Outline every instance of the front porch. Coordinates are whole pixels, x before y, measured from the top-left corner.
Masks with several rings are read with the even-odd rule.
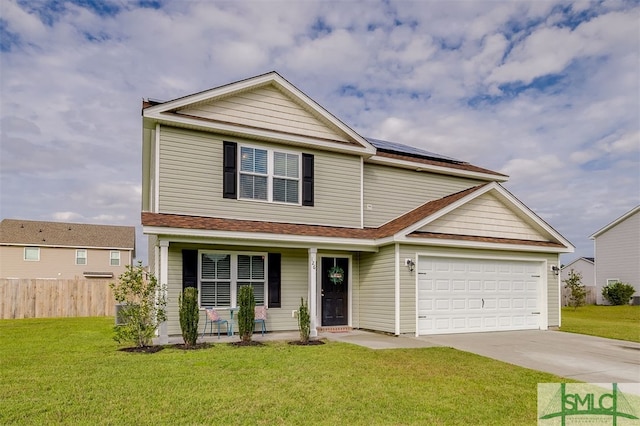
[[[311,320],[311,337],[317,337],[321,327],[340,327],[340,332],[359,327],[360,287],[360,251],[331,250],[326,248],[300,248],[186,243],[160,239],[155,248],[155,270],[160,283],[167,290],[167,321],[160,329],[160,338],[166,342],[172,336],[181,334],[179,322],[178,298],[185,287],[192,286],[198,288],[201,311],[200,330],[205,328],[205,308],[214,307],[222,319],[233,322],[232,313],[237,307],[237,289],[244,285],[251,285],[256,295],[256,305],[267,305],[266,329],[270,332],[284,332],[298,330],[297,313],[302,299],[308,304]],[[227,331],[223,325],[222,334]]]

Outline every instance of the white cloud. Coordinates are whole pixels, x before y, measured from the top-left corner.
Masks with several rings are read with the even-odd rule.
[[[632,2],[487,1],[469,2],[253,2],[163,2],[159,9],[141,8],[132,3],[119,3],[120,13],[104,17],[80,5],[61,3],[61,11],[47,11],[52,21],[45,25],[29,8],[42,7],[35,3],[21,6],[12,0],[1,3],[5,30],[17,36],[4,38],[0,58],[0,180],[2,216],[42,219],[55,218],[138,225],[140,205],[140,101],[144,96],[167,100],[275,69],[362,135],[406,143],[512,175],[506,187],[579,246],[577,255],[591,255],[592,244],[585,236],[640,202],[639,147],[640,40],[637,35],[640,7]],[[560,80],[510,92],[508,83],[528,84],[551,74],[560,76]],[[138,241],[139,253],[144,259],[146,245]]]

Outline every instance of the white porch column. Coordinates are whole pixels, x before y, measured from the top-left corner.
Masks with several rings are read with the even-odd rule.
[[[169,242],[164,240],[159,241],[160,251],[160,271],[159,280],[162,292],[164,292],[164,297],[167,298],[168,272],[168,252]],[[159,325],[158,335],[159,339],[158,344],[168,344],[168,330],[166,320]],[[156,260],[156,268],[157,266],[157,258]]]
[[[308,301],[310,317],[310,337],[317,337],[318,333],[317,332],[317,248],[308,248],[309,258],[309,292]]]

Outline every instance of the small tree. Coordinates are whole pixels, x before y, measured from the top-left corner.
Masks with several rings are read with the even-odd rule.
[[[198,292],[196,288],[192,287],[184,288],[183,294],[180,295],[179,300],[179,316],[182,335],[186,347],[192,347],[196,345],[198,334],[199,315],[198,298]]]
[[[576,310],[578,306],[582,306],[585,304],[586,296],[587,292],[585,287],[582,283],[582,276],[580,272],[575,272],[572,268],[567,279],[563,280],[566,289],[570,290],[569,302],[569,306],[571,306]]]
[[[158,283],[154,275],[146,272],[140,261],[137,266],[127,265],[124,273],[120,275],[118,283],[110,283],[116,301],[124,305],[119,313],[123,323],[114,327],[115,334],[114,339],[119,342],[127,341],[131,342],[137,347],[149,346],[159,324],[167,319],[165,310],[166,302],[164,291]]]
[[[309,342],[310,330],[310,316],[307,304],[305,303],[303,298],[301,298],[301,304],[298,311],[298,323],[300,334],[300,339],[302,343],[306,344]]]
[[[635,288],[627,283],[618,282],[611,283],[607,285],[602,289],[602,293],[603,297],[607,300],[613,305],[621,305],[628,304],[632,296],[635,292]]]
[[[255,325],[255,299],[253,289],[251,286],[242,286],[239,291],[238,300],[239,307],[238,314],[238,324],[239,334],[242,342],[250,342],[252,337],[253,332]]]

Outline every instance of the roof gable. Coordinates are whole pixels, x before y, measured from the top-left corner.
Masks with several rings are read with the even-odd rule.
[[[488,242],[503,241],[511,243],[518,242],[525,242],[560,245],[569,250],[574,251],[573,245],[499,184],[492,182],[454,195],[458,195],[454,201],[449,203],[399,232],[406,236],[417,237],[455,239],[469,239]]]
[[[245,134],[253,137],[294,142],[312,145],[327,143],[337,147],[371,155],[375,153],[375,148],[365,139],[277,73],[271,72],[266,74],[155,105],[149,106],[143,109],[143,117],[186,127],[200,127],[231,134]]]
[[[640,213],[640,204],[629,211],[613,221],[590,236],[590,239],[594,239],[605,233],[625,221],[629,218],[639,213]]]
[[[4,219],[0,224],[0,245],[62,246],[66,247],[91,248],[135,249],[135,227],[131,226],[98,225],[88,224],[38,221],[9,219]]]

